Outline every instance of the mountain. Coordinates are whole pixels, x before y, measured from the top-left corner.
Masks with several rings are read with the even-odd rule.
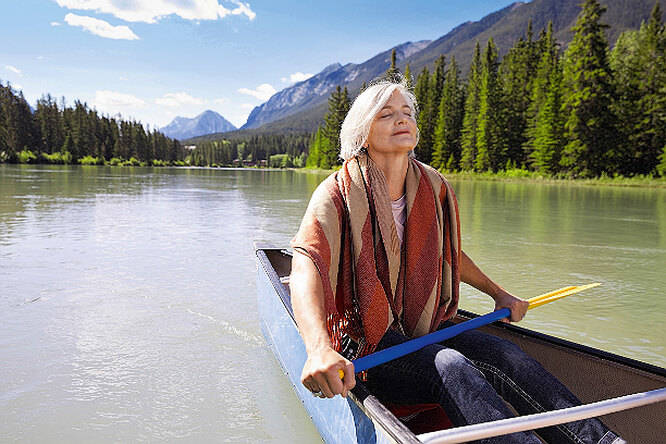
[[[390,64],[392,49],[379,54],[362,64],[349,63],[343,66],[337,63],[328,66],[315,76],[291,86],[273,95],[268,101],[254,109],[241,129],[247,129],[256,128],[266,123],[316,107],[321,104],[326,102],[331,91],[335,89],[337,85],[345,85],[356,83],[360,86],[363,80],[355,83],[358,79],[371,80],[386,71],[386,63]],[[429,45],[430,41],[425,40],[417,42],[407,42],[396,47],[396,59],[398,63]]]
[[[222,116],[218,113],[210,110],[208,110],[193,118],[176,117],[166,126],[158,130],[169,137],[181,140],[206,134],[227,132],[236,130],[237,128],[229,122]]]
[[[408,62],[414,79],[425,66],[432,70],[436,59],[443,54],[449,62],[454,55],[463,74],[467,73],[477,39],[483,47],[492,37],[502,56],[518,40],[524,37],[530,19],[533,27],[533,38],[537,39],[541,28],[546,29],[549,20],[553,22],[555,37],[564,49],[574,36],[571,30],[581,10],[581,0],[534,0],[530,2],[517,2],[490,14],[476,22],[465,22],[434,41],[409,42],[383,52],[360,64],[332,64],[311,78],[291,86],[275,94],[265,103],[255,108],[239,132],[243,134],[290,132],[313,132],[323,121],[323,115],[327,109],[327,100],[331,91],[338,85],[347,86],[351,97],[355,97],[364,81],[368,82],[384,73],[389,68],[392,49],[396,49],[397,65],[402,71]],[[601,20],[611,26],[607,31],[608,42],[613,45],[620,33],[628,29],[637,29],[642,21],[648,21],[655,0],[599,0],[607,9]],[[205,136],[207,139],[220,138],[221,134]]]

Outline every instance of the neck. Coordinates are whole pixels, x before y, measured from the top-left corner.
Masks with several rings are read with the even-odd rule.
[[[386,154],[380,155],[372,150],[369,150],[369,156],[379,167],[383,172],[388,184],[388,187],[391,200],[397,200],[405,194],[406,190],[406,177],[409,159],[407,153],[391,154]]]

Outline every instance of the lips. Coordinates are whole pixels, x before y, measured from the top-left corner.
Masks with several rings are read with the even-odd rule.
[[[411,134],[411,132],[407,129],[402,129],[404,130],[400,130],[392,134],[395,135],[400,135],[407,134]]]

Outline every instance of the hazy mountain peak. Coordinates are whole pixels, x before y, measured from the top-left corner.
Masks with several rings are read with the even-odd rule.
[[[168,125],[159,130],[167,136],[181,140],[193,137],[222,132],[232,131],[238,129],[217,112],[211,110],[207,110],[193,118],[189,118],[178,116],[173,119]]]

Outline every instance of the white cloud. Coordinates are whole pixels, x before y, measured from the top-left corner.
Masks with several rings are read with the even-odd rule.
[[[236,15],[240,15],[244,14],[251,20],[252,20],[256,17],[256,13],[252,11],[249,4],[247,3],[243,3],[239,1],[235,1],[233,2],[237,4],[237,8],[233,9],[230,14]]]
[[[247,88],[241,88],[237,91],[243,94],[250,95],[260,100],[265,101],[269,99],[273,95],[278,91],[270,84],[265,83],[258,86],[255,90],[251,90]]]
[[[177,93],[167,93],[161,98],[155,100],[155,103],[162,106],[174,107],[178,107],[182,105],[200,105],[205,103],[205,99],[194,97],[184,92]]]
[[[296,73],[291,74],[289,78],[282,78],[281,80],[286,83],[297,83],[308,79],[314,75],[315,74],[309,73],[305,74],[300,72],[296,72]]]
[[[255,107],[255,105],[244,103],[240,105],[241,110],[242,109],[254,109]]]
[[[230,99],[225,97],[221,98],[218,98],[213,100],[214,103],[217,104],[221,105],[225,105],[230,103]]]
[[[93,105],[103,111],[114,113],[118,112],[120,108],[142,108],[146,106],[146,102],[134,95],[121,93],[108,90],[98,90],[95,95],[95,99]]]
[[[189,0],[185,1],[163,0],[141,0],[129,1],[107,0],[56,0],[59,5],[68,9],[93,11],[111,14],[120,19],[130,22],[138,22],[155,23],[162,18],[172,15],[176,15],[186,20],[215,20],[230,15],[245,15],[252,21],[256,16],[249,4],[234,0],[229,1],[237,6],[231,10],[219,4],[218,0]]]
[[[20,77],[22,77],[22,71],[19,69],[13,66],[9,65],[5,65],[5,69],[14,73]]]
[[[119,80],[123,81],[127,81],[128,79],[128,78],[123,76],[119,76]]]
[[[106,21],[86,16],[80,16],[69,12],[65,17],[65,21],[72,26],[79,26],[92,33],[93,34],[106,38],[115,39],[135,40],[140,38],[128,27],[123,25],[118,26],[114,26],[107,22]]]
[[[56,22],[51,22],[51,26],[60,26],[61,24],[62,23]]]

